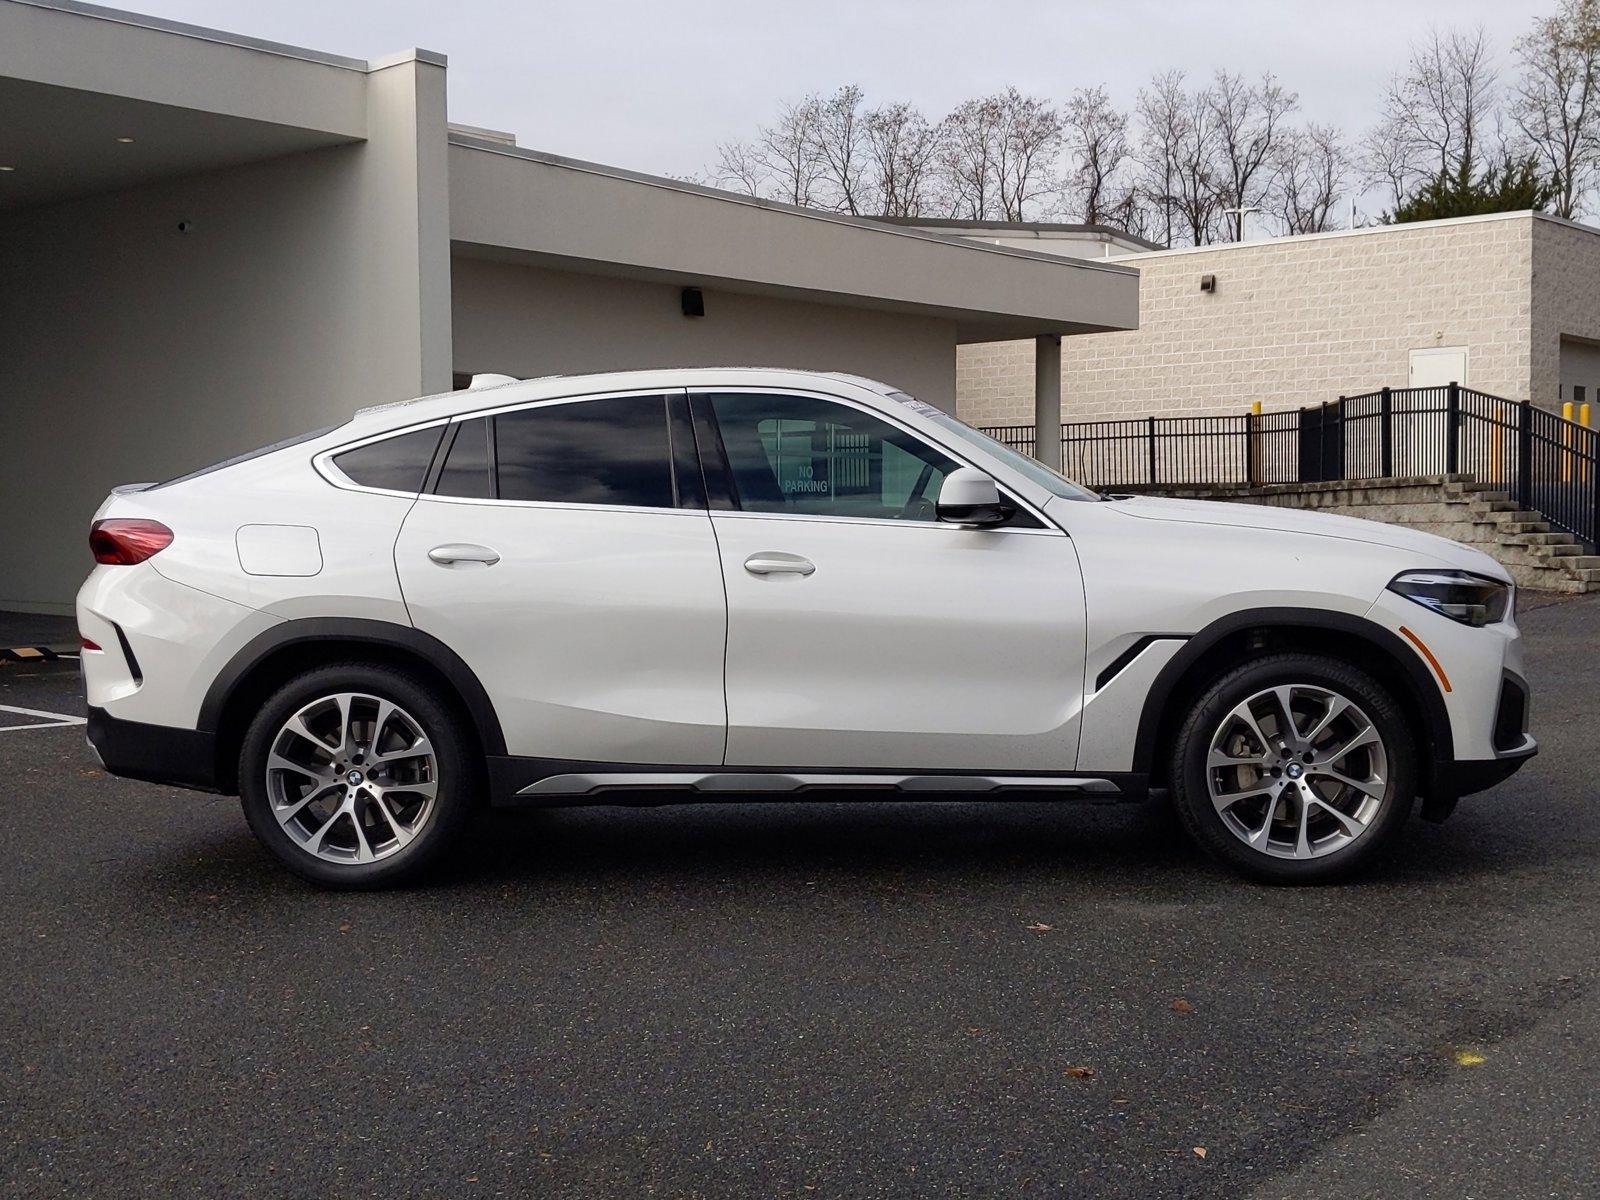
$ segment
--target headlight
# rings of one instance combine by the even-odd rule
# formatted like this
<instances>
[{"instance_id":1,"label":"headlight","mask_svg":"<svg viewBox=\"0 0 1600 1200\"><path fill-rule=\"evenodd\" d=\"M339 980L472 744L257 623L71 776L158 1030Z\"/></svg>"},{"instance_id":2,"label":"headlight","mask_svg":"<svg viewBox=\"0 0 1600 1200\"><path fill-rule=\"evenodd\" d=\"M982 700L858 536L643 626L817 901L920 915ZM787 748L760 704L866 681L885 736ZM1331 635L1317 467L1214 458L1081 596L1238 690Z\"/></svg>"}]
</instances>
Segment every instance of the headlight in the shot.
<instances>
[{"instance_id":1,"label":"headlight","mask_svg":"<svg viewBox=\"0 0 1600 1200\"><path fill-rule=\"evenodd\" d=\"M1500 621L1506 616L1513 589L1507 584L1463 571L1444 570L1406 572L1396 577L1389 585L1389 589L1449 618L1474 627L1479 627Z\"/></svg>"}]
</instances>

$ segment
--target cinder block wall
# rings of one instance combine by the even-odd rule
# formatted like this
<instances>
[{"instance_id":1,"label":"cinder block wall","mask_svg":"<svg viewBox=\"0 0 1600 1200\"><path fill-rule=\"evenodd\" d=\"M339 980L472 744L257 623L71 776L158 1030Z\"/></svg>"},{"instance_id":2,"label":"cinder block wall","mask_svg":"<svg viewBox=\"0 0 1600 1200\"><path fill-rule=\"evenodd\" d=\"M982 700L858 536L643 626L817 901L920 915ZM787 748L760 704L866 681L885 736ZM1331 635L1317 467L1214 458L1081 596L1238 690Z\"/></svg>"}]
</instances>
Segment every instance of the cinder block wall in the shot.
<instances>
[{"instance_id":1,"label":"cinder block wall","mask_svg":"<svg viewBox=\"0 0 1600 1200\"><path fill-rule=\"evenodd\" d=\"M1411 349L1466 345L1470 386L1513 399L1531 398L1555 406L1560 335L1542 336L1537 380L1533 378L1532 289L1535 223L1583 244L1568 246L1555 236L1540 256L1541 271L1560 284L1541 305L1566 309L1585 288L1593 290L1600 238L1587 231L1553 225L1524 213L1132 255L1117 260L1141 271L1141 327L1136 331L1063 338L1063 410L1066 421L1133 416L1240 412L1259 399L1268 411L1314 404L1383 384L1406 386ZM1034 367L1031 342L964 345L957 356L958 414L976 424L1031 423ZM1201 293L1200 278L1215 274L1215 293ZM1552 327L1567 319L1551 312Z\"/></svg>"},{"instance_id":2,"label":"cinder block wall","mask_svg":"<svg viewBox=\"0 0 1600 1200\"><path fill-rule=\"evenodd\" d=\"M1562 336L1593 345L1600 344L1600 237L1594 230L1555 218L1541 217L1533 221L1531 309L1531 374L1534 399L1550 408L1556 405L1562 374ZM1589 400L1600 398L1600 394L1591 389Z\"/></svg>"}]
</instances>

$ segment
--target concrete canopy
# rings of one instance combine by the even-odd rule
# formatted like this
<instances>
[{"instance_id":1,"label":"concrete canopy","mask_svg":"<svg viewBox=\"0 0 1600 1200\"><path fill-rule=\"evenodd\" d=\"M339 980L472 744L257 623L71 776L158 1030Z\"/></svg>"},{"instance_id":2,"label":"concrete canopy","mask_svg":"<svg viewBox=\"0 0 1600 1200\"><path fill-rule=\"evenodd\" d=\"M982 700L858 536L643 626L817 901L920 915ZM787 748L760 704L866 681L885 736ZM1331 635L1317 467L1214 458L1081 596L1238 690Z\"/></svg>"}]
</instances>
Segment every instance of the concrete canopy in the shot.
<instances>
[{"instance_id":1,"label":"concrete canopy","mask_svg":"<svg viewBox=\"0 0 1600 1200\"><path fill-rule=\"evenodd\" d=\"M482 257L835 303L953 320L959 341L980 341L1129 329L1138 324L1137 271L1127 268L975 243L962 238L887 226L880 222L803 209L669 179L451 134L451 237L460 252Z\"/></svg>"}]
</instances>

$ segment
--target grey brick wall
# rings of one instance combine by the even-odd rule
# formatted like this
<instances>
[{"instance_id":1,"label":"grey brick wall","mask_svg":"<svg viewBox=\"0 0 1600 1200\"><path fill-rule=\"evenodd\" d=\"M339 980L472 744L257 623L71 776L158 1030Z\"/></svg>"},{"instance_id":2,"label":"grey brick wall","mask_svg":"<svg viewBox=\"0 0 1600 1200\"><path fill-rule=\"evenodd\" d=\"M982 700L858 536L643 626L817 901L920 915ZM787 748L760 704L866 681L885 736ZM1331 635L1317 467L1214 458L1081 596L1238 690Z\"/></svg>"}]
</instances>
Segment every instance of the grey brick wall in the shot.
<instances>
[{"instance_id":1,"label":"grey brick wall","mask_svg":"<svg viewBox=\"0 0 1600 1200\"><path fill-rule=\"evenodd\" d=\"M1267 411L1318 403L1385 384L1407 385L1410 349L1466 345L1470 386L1504 396L1555 405L1561 329L1573 333L1573 309L1588 309L1590 336L1600 338L1600 234L1567 225L1515 214L1128 256L1118 260L1141 270L1141 327L1137 331L1063 338L1063 419L1240 412L1259 399ZM966 345L958 351L957 398L959 415L977 425L1032 421L1033 358L1031 341ZM1202 274L1216 275L1216 292L1200 292Z\"/></svg>"}]
</instances>

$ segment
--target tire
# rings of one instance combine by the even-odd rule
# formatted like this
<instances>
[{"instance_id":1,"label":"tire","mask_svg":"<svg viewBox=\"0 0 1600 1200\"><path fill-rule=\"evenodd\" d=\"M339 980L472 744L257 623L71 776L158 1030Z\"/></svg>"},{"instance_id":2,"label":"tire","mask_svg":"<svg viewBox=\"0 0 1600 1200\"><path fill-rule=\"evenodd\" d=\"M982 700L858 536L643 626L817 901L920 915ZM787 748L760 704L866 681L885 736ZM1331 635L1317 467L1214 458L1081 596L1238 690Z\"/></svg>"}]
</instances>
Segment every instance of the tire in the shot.
<instances>
[{"instance_id":1,"label":"tire","mask_svg":"<svg viewBox=\"0 0 1600 1200\"><path fill-rule=\"evenodd\" d=\"M1180 726L1170 761L1172 801L1187 832L1202 849L1254 880L1283 884L1328 883L1346 879L1367 867L1391 846L1414 805L1417 774L1417 739L1393 693L1362 670L1332 657L1288 652L1258 659L1221 676L1203 689ZM1289 736L1280 738L1284 696L1292 713Z\"/></svg>"},{"instance_id":2,"label":"tire","mask_svg":"<svg viewBox=\"0 0 1600 1200\"><path fill-rule=\"evenodd\" d=\"M415 676L391 667L352 662L322 667L293 678L270 697L249 726L242 743L239 766L240 796L245 816L256 837L294 873L321 886L338 889L375 889L415 879L444 854L460 835L482 792L483 762L461 716Z\"/></svg>"}]
</instances>

